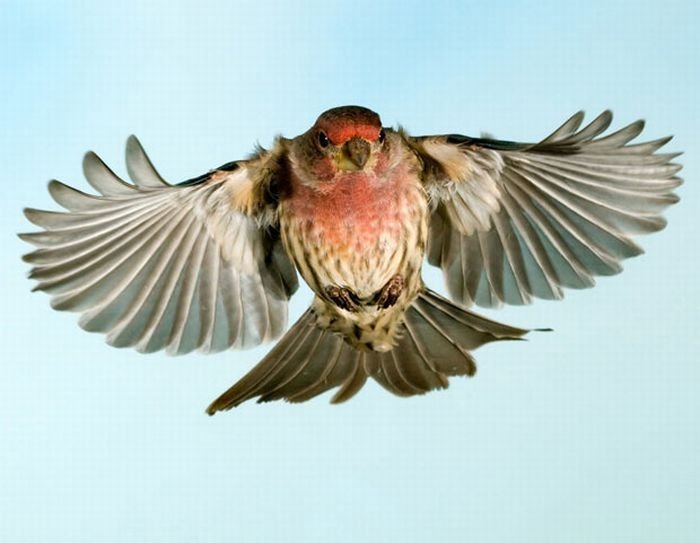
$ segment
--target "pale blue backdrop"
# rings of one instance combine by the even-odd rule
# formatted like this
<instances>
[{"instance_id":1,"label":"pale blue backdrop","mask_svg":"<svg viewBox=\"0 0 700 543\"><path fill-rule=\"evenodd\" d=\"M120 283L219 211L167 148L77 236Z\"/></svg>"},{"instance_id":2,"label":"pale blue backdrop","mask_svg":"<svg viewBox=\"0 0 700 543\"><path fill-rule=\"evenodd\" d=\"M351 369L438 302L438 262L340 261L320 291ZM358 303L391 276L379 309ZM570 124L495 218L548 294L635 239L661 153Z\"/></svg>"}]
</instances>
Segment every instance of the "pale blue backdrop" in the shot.
<instances>
[{"instance_id":1,"label":"pale blue backdrop","mask_svg":"<svg viewBox=\"0 0 700 543\"><path fill-rule=\"evenodd\" d=\"M695 541L700 528L700 426L697 217L700 188L698 4L694 2L396 2L224 2L60 2L0 1L0 95L2 342L0 369L0 541L568 541ZM332 407L325 396L306 404L250 404L210 419L202 413L209 401L252 367L267 349L175 358L114 349L77 327L75 315L50 311L46 294L32 294L20 254L29 249L14 234L33 229L20 213L24 206L56 209L46 191L46 181L54 177L86 189L81 173L81 155L92 148L123 175L123 144L129 133L137 133L165 177L176 182L247 154L256 142L268 145L276 133L292 136L304 131L326 107L353 103L375 108L388 126L401 123L413 134L487 131L505 139L537 140L581 107L591 115L609 107L616 113L615 126L646 117L648 139L675 133L670 150L685 150L681 203L668 211L668 229L642 241L648 253L628 263L622 276L600 280L594 290L569 293L565 300L487 313L518 326L553 326L555 333L534 335L529 342L490 345L477 352L478 377L453 380L450 390L410 399L396 399L371 382L351 403ZM311 298L305 289L291 303L292 317L298 316ZM441 288L440 274L430 271L427 280Z\"/></svg>"}]
</instances>

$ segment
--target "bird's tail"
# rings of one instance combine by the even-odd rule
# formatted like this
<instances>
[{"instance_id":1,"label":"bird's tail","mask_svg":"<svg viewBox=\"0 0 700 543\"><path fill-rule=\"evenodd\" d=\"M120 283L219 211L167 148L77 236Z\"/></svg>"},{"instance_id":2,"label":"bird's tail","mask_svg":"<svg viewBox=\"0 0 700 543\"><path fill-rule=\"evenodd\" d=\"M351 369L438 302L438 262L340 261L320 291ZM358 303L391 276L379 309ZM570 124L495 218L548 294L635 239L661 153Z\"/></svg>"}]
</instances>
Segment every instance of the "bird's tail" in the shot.
<instances>
[{"instance_id":1,"label":"bird's tail","mask_svg":"<svg viewBox=\"0 0 700 543\"><path fill-rule=\"evenodd\" d=\"M292 402L302 402L335 387L340 387L331 400L335 404L348 400L364 385L368 377L372 377L387 390L401 396L409 396L448 386L448 376L473 375L477 368L469 351L491 341L509 339L519 339L529 331L498 323L461 308L430 290L425 289L408 308L395 348L387 352L357 350L345 341L340 334L318 327L313 309L309 308L262 360L248 373L212 403L207 409L208 414L230 409L256 396L260 402L282 399Z\"/></svg>"}]
</instances>

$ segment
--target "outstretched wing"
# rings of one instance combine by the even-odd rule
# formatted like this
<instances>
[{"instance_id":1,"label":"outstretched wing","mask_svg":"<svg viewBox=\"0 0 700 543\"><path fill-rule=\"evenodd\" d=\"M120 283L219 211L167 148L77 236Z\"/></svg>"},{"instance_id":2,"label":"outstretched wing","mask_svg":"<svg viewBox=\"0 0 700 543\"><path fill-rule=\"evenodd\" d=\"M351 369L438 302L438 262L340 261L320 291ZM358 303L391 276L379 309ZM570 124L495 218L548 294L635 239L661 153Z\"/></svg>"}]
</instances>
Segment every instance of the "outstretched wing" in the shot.
<instances>
[{"instance_id":1,"label":"outstretched wing","mask_svg":"<svg viewBox=\"0 0 700 543\"><path fill-rule=\"evenodd\" d=\"M87 330L107 333L107 341L116 347L133 346L144 353L165 349L175 355L198 349L207 352L250 347L280 335L286 327L287 301L297 287L296 271L283 248L277 231L274 204L263 202L263 196L280 171L280 151L261 152L250 160L230 163L197 178L175 185L167 184L156 171L136 138L131 136L127 143L127 169L134 185L117 177L94 153L88 153L83 162L85 177L101 196L89 195L54 180L49 183L50 194L67 212L25 209L27 219L45 230L19 236L39 248L23 257L33 266L29 276L39 281L35 288L51 294L54 309L81 311L80 325Z\"/></svg>"},{"instance_id":2,"label":"outstretched wing","mask_svg":"<svg viewBox=\"0 0 700 543\"><path fill-rule=\"evenodd\" d=\"M562 287L583 288L593 286L595 275L612 275L621 271L621 260L642 253L632 236L661 230L666 224L661 212L679 199L672 191L682 183L675 175L682 167L671 162L678 154L661 154L656 151L669 141L670 137L644 143L630 144L642 131L644 122L638 121L606 136L600 136L610 125L612 114L607 110L582 129L583 112L575 114L547 138L534 145L453 135L406 138L422 160L424 183L435 208L431 218L428 258L429 263L442 267L451 297L466 305L474 302L482 306L530 303L532 296L554 300L563 296Z\"/></svg>"}]
</instances>

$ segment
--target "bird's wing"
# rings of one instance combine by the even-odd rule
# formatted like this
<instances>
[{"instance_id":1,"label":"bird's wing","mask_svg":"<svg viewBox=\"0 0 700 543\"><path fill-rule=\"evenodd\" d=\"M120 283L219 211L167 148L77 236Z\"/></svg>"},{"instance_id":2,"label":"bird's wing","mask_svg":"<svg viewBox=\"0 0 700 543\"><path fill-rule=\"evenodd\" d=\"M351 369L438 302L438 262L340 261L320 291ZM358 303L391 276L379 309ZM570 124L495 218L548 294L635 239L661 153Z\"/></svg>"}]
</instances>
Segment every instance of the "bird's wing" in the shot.
<instances>
[{"instance_id":1,"label":"bird's wing","mask_svg":"<svg viewBox=\"0 0 700 543\"><path fill-rule=\"evenodd\" d=\"M199 177L173 186L164 181L156 171L136 138L131 136L126 145L127 170L134 184L127 183L114 174L93 152L86 155L83 163L86 179L101 195L87 194L53 180L49 185L50 194L67 212L25 209L26 217L44 231L19 236L38 248L23 258L33 266L29 276L39 281L35 288L51 294L54 309L82 312L80 325L87 330L106 333L108 342L116 347L131 346L145 353L165 349L174 355L196 350L207 352L250 347L280 335L286 326L287 300L298 286L296 272L280 241L274 204L264 200L282 169L281 151L261 151L251 160L230 163Z\"/></svg>"},{"instance_id":2,"label":"bird's wing","mask_svg":"<svg viewBox=\"0 0 700 543\"><path fill-rule=\"evenodd\" d=\"M656 153L671 137L635 144L628 143L641 133L645 123L638 121L602 137L612 119L612 113L605 111L584 128L580 128L584 113L578 112L540 143L528 144L452 135L405 138L423 162L423 181L434 208L427 251L429 263L442 267L451 297L467 306L473 302L483 306L530 303L532 297L555 299L562 297L562 287L583 288L593 286L595 275L612 275L621 271L620 261L643 252L631 237L663 229L666 223L660 212L679 198L671 191L682 183L675 175L682 167L671 162L678 154Z\"/></svg>"}]
</instances>

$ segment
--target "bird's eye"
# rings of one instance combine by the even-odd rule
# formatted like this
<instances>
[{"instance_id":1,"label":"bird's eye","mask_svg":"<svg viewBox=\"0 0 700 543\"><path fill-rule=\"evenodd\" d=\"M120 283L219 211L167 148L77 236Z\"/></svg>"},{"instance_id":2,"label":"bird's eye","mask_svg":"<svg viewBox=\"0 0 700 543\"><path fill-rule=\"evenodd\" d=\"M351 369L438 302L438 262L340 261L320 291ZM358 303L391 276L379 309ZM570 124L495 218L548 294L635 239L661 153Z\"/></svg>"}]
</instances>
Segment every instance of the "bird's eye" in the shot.
<instances>
[{"instance_id":1,"label":"bird's eye","mask_svg":"<svg viewBox=\"0 0 700 543\"><path fill-rule=\"evenodd\" d=\"M380 144L384 142L385 140L385 133L384 129L381 129L379 133L378 140Z\"/></svg>"},{"instance_id":2,"label":"bird's eye","mask_svg":"<svg viewBox=\"0 0 700 543\"><path fill-rule=\"evenodd\" d=\"M326 148L329 144L330 142L325 132L321 131L318 134L318 138L319 144L322 148Z\"/></svg>"}]
</instances>

